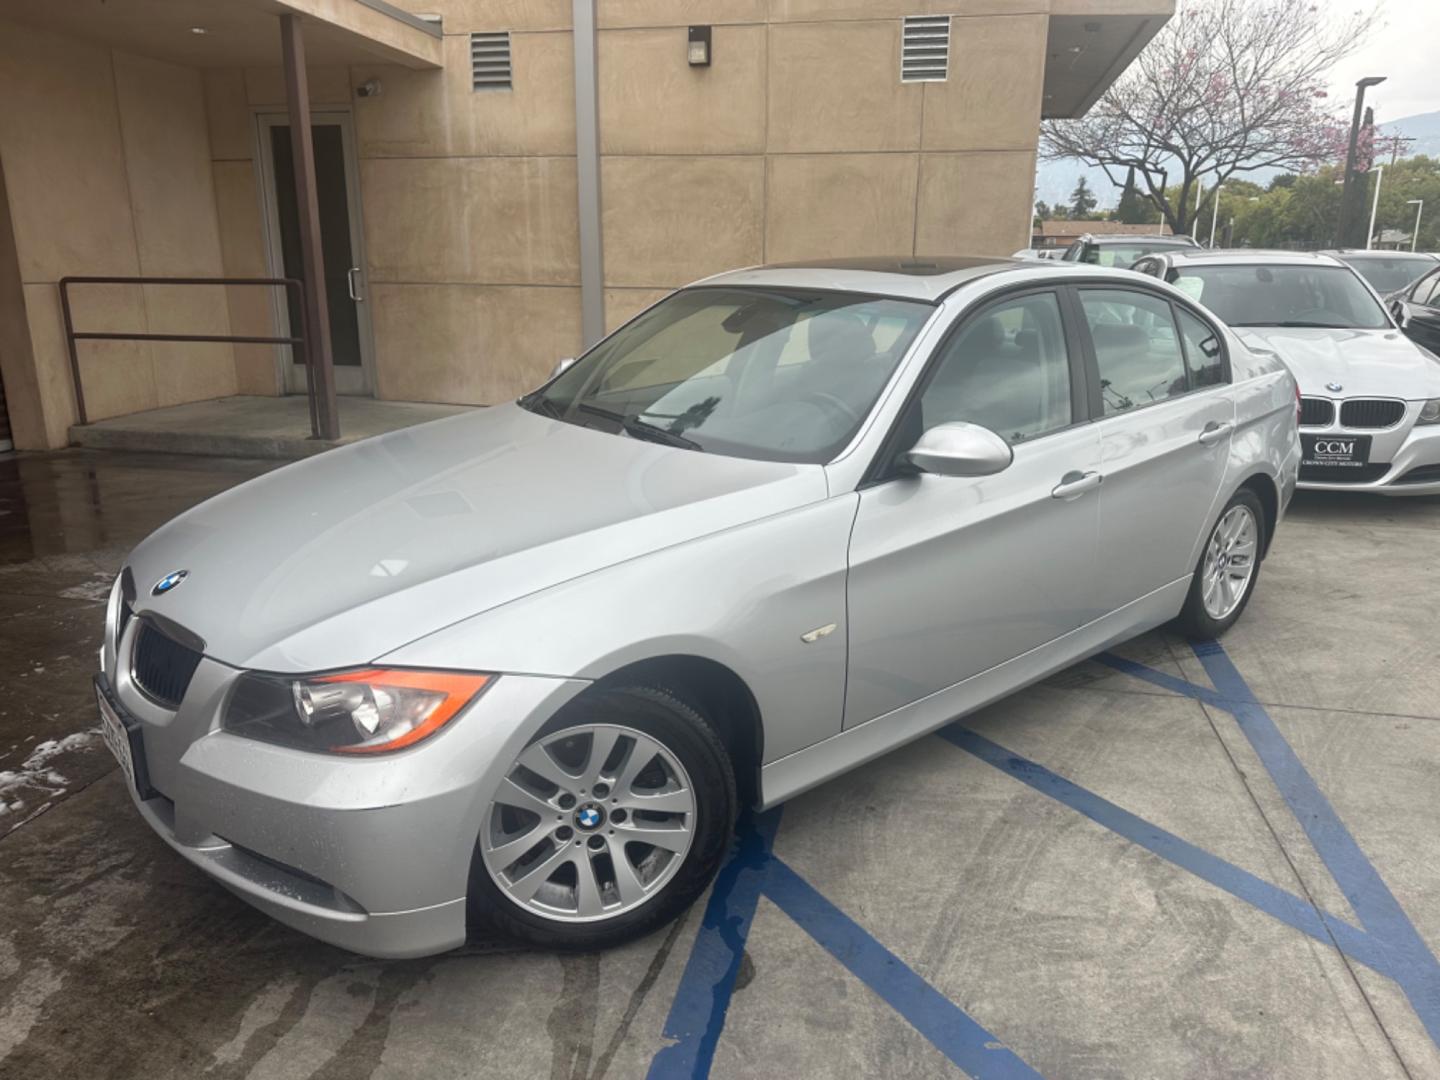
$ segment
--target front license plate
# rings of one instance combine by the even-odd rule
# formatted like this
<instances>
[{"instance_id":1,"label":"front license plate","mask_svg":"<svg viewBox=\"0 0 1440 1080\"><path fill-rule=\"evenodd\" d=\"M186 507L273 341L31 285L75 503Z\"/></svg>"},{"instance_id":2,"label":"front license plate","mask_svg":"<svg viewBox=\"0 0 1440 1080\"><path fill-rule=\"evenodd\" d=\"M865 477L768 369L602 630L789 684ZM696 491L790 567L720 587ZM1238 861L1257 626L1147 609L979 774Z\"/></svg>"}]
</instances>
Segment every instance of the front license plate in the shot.
<instances>
[{"instance_id":1,"label":"front license plate","mask_svg":"<svg viewBox=\"0 0 1440 1080\"><path fill-rule=\"evenodd\" d=\"M132 789L138 790L130 736L124 724L106 698L103 692L97 686L96 694L101 720L101 729L104 740L120 764Z\"/></svg>"},{"instance_id":2,"label":"front license plate","mask_svg":"<svg viewBox=\"0 0 1440 1080\"><path fill-rule=\"evenodd\" d=\"M1302 466L1343 469L1362 467L1368 463L1372 436L1307 434L1302 436Z\"/></svg>"}]
</instances>

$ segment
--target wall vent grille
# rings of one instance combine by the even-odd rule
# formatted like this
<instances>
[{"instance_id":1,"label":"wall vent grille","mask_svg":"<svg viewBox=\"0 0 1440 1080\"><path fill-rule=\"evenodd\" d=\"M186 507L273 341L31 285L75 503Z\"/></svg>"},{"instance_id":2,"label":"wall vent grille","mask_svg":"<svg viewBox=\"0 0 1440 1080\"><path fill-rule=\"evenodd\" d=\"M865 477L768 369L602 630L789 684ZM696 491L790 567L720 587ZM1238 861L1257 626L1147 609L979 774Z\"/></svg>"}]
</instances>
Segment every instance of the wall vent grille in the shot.
<instances>
[{"instance_id":1,"label":"wall vent grille","mask_svg":"<svg viewBox=\"0 0 1440 1080\"><path fill-rule=\"evenodd\" d=\"M512 88L512 70L510 36L509 32L471 33L470 42L472 70L472 89L476 91L485 90L508 90Z\"/></svg>"},{"instance_id":2,"label":"wall vent grille","mask_svg":"<svg viewBox=\"0 0 1440 1080\"><path fill-rule=\"evenodd\" d=\"M901 63L901 82L945 81L947 77L951 22L951 17L947 15L933 16L910 16L903 19Z\"/></svg>"}]
</instances>

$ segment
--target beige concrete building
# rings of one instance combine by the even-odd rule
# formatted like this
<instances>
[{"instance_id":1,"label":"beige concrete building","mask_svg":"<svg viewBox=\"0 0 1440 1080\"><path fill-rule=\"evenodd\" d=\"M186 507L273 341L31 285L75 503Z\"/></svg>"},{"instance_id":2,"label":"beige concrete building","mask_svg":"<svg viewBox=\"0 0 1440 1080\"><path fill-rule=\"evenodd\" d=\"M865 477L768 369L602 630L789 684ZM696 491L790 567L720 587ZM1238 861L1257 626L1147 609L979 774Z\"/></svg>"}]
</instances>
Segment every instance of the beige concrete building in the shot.
<instances>
[{"instance_id":1,"label":"beige concrete building","mask_svg":"<svg viewBox=\"0 0 1440 1080\"><path fill-rule=\"evenodd\" d=\"M1173 11L1173 0L394 0L0 0L0 278L0 376L14 441L21 449L66 445L78 405L57 281L76 276L223 278L296 276L300 263L279 31L280 15L301 15L305 31L328 308L339 392L392 400L476 403L504 401L540 382L554 363L681 283L737 265L853 254L1011 252L1029 242L1038 122L1043 115L1074 116L1088 108ZM225 395L303 393L305 374L284 345L81 340L74 347L88 420ZM152 284L69 286L75 331L287 337L295 324L283 290L268 287ZM708 38L707 64L692 64L690 37Z\"/></svg>"}]
</instances>

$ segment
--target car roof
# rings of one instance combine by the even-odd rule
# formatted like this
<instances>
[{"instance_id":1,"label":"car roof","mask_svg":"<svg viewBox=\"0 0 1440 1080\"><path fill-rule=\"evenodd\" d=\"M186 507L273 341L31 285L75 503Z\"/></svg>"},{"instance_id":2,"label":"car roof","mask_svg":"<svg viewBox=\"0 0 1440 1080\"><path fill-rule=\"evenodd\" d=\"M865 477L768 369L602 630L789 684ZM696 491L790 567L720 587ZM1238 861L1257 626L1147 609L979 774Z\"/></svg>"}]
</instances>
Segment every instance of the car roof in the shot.
<instances>
[{"instance_id":1,"label":"car roof","mask_svg":"<svg viewBox=\"0 0 1440 1080\"><path fill-rule=\"evenodd\" d=\"M1092 275L1114 279L1117 275L1138 278L1127 270L1070 262L1003 257L958 255L954 256L895 256L833 259L766 265L726 272L692 283L691 287L729 286L812 289L856 293L937 303L960 287L977 280L1002 273L1015 277L1033 276L1041 279Z\"/></svg>"},{"instance_id":2,"label":"car roof","mask_svg":"<svg viewBox=\"0 0 1440 1080\"><path fill-rule=\"evenodd\" d=\"M1256 249L1208 249L1196 248L1167 252L1162 255L1174 267L1182 264L1201 265L1250 265L1343 266L1342 262L1330 253Z\"/></svg>"},{"instance_id":3,"label":"car roof","mask_svg":"<svg viewBox=\"0 0 1440 1080\"><path fill-rule=\"evenodd\" d=\"M1166 243L1173 243L1183 247L1199 246L1193 238L1183 235L1155 234L1085 234L1079 239L1101 246L1109 244Z\"/></svg>"},{"instance_id":4,"label":"car roof","mask_svg":"<svg viewBox=\"0 0 1440 1080\"><path fill-rule=\"evenodd\" d=\"M1004 257L952 255L948 256L884 256L829 259L764 265L722 273L695 283L706 286L724 285L785 287L866 293L891 297L936 302L959 286L987 275L1009 270L1036 268L1053 271L1054 263Z\"/></svg>"},{"instance_id":5,"label":"car roof","mask_svg":"<svg viewBox=\"0 0 1440 1080\"><path fill-rule=\"evenodd\" d=\"M1433 253L1403 251L1380 249L1326 249L1320 253L1346 260L1354 258L1383 258L1392 259L1396 258L1417 260L1426 259L1434 261L1438 258Z\"/></svg>"}]
</instances>

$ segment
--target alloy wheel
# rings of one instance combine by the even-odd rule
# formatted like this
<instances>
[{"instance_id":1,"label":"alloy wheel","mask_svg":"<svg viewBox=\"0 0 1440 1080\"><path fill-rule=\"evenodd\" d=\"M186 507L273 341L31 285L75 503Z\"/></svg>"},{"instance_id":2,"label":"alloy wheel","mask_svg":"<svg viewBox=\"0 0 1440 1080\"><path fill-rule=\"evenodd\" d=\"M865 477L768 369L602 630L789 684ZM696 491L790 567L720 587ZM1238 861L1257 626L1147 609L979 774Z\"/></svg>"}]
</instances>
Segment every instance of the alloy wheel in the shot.
<instances>
[{"instance_id":1,"label":"alloy wheel","mask_svg":"<svg viewBox=\"0 0 1440 1080\"><path fill-rule=\"evenodd\" d=\"M1208 542L1202 572L1201 598L1207 615L1215 621L1222 621L1233 613L1243 601L1254 573L1258 538L1258 523L1249 506L1238 504L1231 507L1218 522Z\"/></svg>"},{"instance_id":2,"label":"alloy wheel","mask_svg":"<svg viewBox=\"0 0 1440 1080\"><path fill-rule=\"evenodd\" d=\"M559 731L528 746L519 756L493 796L479 844L486 869L499 888L518 906L550 919L581 923L609 918L633 910L659 892L681 867L694 839L696 806L693 784L677 756L652 735L622 725L584 724Z\"/></svg>"}]
</instances>

